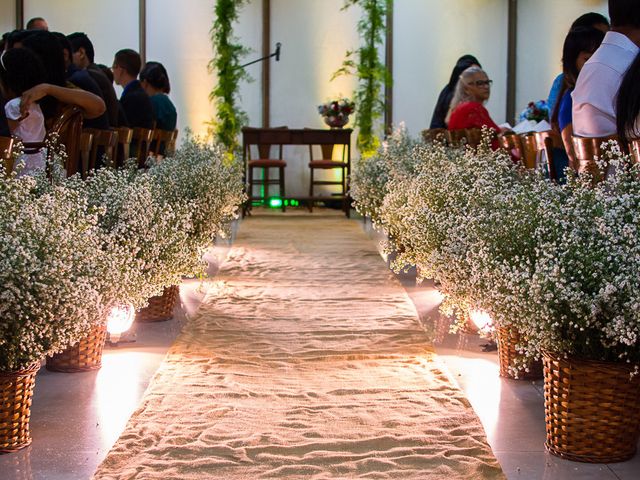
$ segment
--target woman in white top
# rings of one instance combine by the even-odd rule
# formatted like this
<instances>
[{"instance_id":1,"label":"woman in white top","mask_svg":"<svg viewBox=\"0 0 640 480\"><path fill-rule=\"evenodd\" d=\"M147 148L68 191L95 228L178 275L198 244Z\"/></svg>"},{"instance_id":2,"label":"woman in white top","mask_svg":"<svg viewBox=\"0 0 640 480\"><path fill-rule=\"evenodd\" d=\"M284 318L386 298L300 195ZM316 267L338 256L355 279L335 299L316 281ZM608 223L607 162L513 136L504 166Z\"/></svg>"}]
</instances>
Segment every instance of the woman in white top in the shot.
<instances>
[{"instance_id":1,"label":"woman in white top","mask_svg":"<svg viewBox=\"0 0 640 480\"><path fill-rule=\"evenodd\" d=\"M32 102L26 109L21 107L21 97L24 92L43 82L45 78L44 67L38 57L28 49L16 48L4 51L0 57L0 84L4 98L9 99L4 108L8 124L12 135L18 138L23 142L43 142L46 133L43 113L38 103ZM24 154L21 159L24 164L23 169L17 168L19 175L32 174L45 168L45 160L42 151L31 154Z\"/></svg>"}]
</instances>

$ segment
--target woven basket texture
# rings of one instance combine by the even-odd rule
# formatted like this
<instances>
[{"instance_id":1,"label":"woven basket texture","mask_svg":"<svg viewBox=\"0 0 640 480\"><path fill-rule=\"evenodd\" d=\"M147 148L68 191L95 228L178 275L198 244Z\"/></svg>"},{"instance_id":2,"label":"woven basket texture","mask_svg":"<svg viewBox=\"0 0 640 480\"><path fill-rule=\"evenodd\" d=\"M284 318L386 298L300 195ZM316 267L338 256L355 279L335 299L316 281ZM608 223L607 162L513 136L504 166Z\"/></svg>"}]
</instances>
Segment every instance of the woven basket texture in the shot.
<instances>
[{"instance_id":1,"label":"woven basket texture","mask_svg":"<svg viewBox=\"0 0 640 480\"><path fill-rule=\"evenodd\" d=\"M106 325L104 324L94 327L90 333L76 344L57 354L47 357L46 365L46 369L50 371L69 373L84 372L94 370L101 368L102 355L106 336Z\"/></svg>"},{"instance_id":2,"label":"woven basket texture","mask_svg":"<svg viewBox=\"0 0 640 480\"><path fill-rule=\"evenodd\" d=\"M541 360L532 361L529 365L529 371L524 370L520 370L516 376L508 368L512 363L518 354L516 346L520 339L519 334L511 328L499 327L497 337L499 361L500 372L500 376L506 378L524 380L534 380L543 378L543 370Z\"/></svg>"},{"instance_id":3,"label":"woven basket texture","mask_svg":"<svg viewBox=\"0 0 640 480\"><path fill-rule=\"evenodd\" d=\"M149 305L136 313L136 322L157 322L169 320L173 317L173 311L179 299L179 286L176 285L165 288L163 294L159 296L151 297L149 300Z\"/></svg>"},{"instance_id":4,"label":"woven basket texture","mask_svg":"<svg viewBox=\"0 0 640 480\"><path fill-rule=\"evenodd\" d=\"M17 451L31 444L31 437L29 428L30 412L36 375L40 367L40 363L36 363L30 367L24 370L12 372L0 372L0 453L8 453Z\"/></svg>"},{"instance_id":5,"label":"woven basket texture","mask_svg":"<svg viewBox=\"0 0 640 480\"><path fill-rule=\"evenodd\" d=\"M546 435L546 447L549 452L557 456L575 461L594 463L613 463L627 460L635 455L640 432L640 379L638 375L630 377L631 368L623 364L585 360L560 358L546 351L543 356Z\"/></svg>"}]
</instances>

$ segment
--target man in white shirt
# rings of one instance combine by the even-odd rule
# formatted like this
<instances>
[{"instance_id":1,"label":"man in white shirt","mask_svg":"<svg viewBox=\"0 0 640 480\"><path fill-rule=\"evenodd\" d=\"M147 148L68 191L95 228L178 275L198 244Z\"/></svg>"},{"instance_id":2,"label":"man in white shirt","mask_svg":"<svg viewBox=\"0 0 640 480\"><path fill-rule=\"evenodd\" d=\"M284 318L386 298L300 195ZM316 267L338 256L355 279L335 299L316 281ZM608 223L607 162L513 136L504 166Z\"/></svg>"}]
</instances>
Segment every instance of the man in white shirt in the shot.
<instances>
[{"instance_id":1,"label":"man in white shirt","mask_svg":"<svg viewBox=\"0 0 640 480\"><path fill-rule=\"evenodd\" d=\"M573 101L572 118L574 135L586 137L602 137L616 134L616 113L615 109L617 93L625 73L640 50L640 0L609 0L609 14L611 21L611 31L607 32L602 43L580 71L572 97Z\"/></svg>"}]
</instances>

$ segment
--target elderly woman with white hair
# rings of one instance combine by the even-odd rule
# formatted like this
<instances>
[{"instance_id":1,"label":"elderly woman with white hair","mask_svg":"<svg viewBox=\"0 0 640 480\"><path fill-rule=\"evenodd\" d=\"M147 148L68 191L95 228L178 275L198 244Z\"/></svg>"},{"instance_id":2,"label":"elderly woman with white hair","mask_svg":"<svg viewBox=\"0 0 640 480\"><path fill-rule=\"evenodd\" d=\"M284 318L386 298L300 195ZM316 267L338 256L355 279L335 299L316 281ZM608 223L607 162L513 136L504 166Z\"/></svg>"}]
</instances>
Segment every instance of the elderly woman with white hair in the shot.
<instances>
[{"instance_id":1,"label":"elderly woman with white hair","mask_svg":"<svg viewBox=\"0 0 640 480\"><path fill-rule=\"evenodd\" d=\"M460 76L460 79L456 87L449 111L446 118L449 130L455 130L488 127L498 133L502 130L492 119L483 104L489 99L492 80L489 80L487 75L482 68L476 66L472 66L463 71ZM498 143L495 139L492 144L492 148L498 149Z\"/></svg>"}]
</instances>

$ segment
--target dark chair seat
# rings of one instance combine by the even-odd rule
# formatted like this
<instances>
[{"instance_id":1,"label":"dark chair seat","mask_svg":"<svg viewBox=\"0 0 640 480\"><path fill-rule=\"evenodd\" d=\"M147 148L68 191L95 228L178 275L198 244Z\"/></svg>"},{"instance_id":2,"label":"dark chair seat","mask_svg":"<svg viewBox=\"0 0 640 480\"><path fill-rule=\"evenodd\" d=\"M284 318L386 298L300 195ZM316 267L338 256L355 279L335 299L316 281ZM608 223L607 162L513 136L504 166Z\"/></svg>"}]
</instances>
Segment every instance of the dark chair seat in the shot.
<instances>
[{"instance_id":1,"label":"dark chair seat","mask_svg":"<svg viewBox=\"0 0 640 480\"><path fill-rule=\"evenodd\" d=\"M256 160L251 160L247 163L250 167L261 168L282 167L286 167L287 163L283 160L271 159L254 159Z\"/></svg>"},{"instance_id":2,"label":"dark chair seat","mask_svg":"<svg viewBox=\"0 0 640 480\"><path fill-rule=\"evenodd\" d=\"M314 160L309 162L309 167L312 168L328 169L339 168L346 168L347 165L346 162L330 160Z\"/></svg>"}]
</instances>

